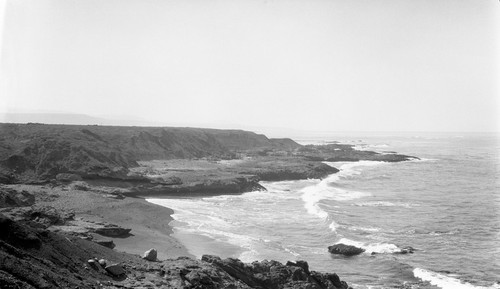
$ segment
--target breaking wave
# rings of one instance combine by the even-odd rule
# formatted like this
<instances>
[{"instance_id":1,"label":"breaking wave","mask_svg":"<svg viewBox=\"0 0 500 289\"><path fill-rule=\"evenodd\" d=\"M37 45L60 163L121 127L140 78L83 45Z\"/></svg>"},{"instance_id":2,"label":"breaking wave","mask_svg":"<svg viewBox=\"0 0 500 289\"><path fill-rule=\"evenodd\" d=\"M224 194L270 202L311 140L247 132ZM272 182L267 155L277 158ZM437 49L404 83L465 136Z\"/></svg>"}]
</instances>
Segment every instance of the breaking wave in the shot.
<instances>
[{"instance_id":1,"label":"breaking wave","mask_svg":"<svg viewBox=\"0 0 500 289\"><path fill-rule=\"evenodd\" d=\"M397 245L388 243L371 243L367 244L360 242L352 240L346 238L342 238L335 244L339 244L341 243L347 245L356 246L354 247L362 248L365 250L365 254L370 254L375 253L382 254L386 253L387 254L400 252L401 250Z\"/></svg>"},{"instance_id":2,"label":"breaking wave","mask_svg":"<svg viewBox=\"0 0 500 289\"><path fill-rule=\"evenodd\" d=\"M439 287L443 289L496 289L500 288L500 284L495 284L487 287L483 286L479 286L464 282L456 278L443 274L438 273L428 270L419 268L415 268L413 271L415 277L419 278L424 281L428 281L431 284Z\"/></svg>"},{"instance_id":3,"label":"breaking wave","mask_svg":"<svg viewBox=\"0 0 500 289\"><path fill-rule=\"evenodd\" d=\"M365 197L370 196L372 193L349 190L341 188L337 183L342 179L352 177L360 174L361 172L360 167L384 165L384 162L372 161L362 161L358 162L354 162L340 163L339 172L331 175L315 184L306 187L301 190L304 207L308 213L326 221L331 221L329 227L334 233L339 225L334 221L329 219L329 215L322 207L321 200L348 201ZM328 165L335 167L339 163L328 162L324 162Z\"/></svg>"}]
</instances>

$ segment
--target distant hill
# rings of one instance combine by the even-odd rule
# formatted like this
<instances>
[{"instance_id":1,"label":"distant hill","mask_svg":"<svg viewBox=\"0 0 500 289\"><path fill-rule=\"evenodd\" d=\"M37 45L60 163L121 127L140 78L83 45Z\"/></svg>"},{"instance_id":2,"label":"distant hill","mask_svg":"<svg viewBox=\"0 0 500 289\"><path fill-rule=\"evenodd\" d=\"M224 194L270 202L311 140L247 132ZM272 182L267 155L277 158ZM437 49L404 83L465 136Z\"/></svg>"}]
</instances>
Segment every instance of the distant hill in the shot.
<instances>
[{"instance_id":1,"label":"distant hill","mask_svg":"<svg viewBox=\"0 0 500 289\"><path fill-rule=\"evenodd\" d=\"M0 113L0 122L7 123L32 123L55 124L82 125L119 125L123 126L138 125L145 125L154 126L156 123L140 120L130 120L125 117L121 119L113 119L101 117L97 117L84 114L60 113Z\"/></svg>"},{"instance_id":2,"label":"distant hill","mask_svg":"<svg viewBox=\"0 0 500 289\"><path fill-rule=\"evenodd\" d=\"M61 173L74 173L89 178L126 177L129 167L138 166L137 161L142 160L185 158L207 158L228 159L236 157L238 152L268 148L288 150L302 147L291 139L269 139L264 135L242 130L227 130L192 128L156 127L129 127L86 125L54 125L31 123L33 124L0 124L0 173L4 179L14 175L22 180L45 179L50 179Z\"/></svg>"}]
</instances>

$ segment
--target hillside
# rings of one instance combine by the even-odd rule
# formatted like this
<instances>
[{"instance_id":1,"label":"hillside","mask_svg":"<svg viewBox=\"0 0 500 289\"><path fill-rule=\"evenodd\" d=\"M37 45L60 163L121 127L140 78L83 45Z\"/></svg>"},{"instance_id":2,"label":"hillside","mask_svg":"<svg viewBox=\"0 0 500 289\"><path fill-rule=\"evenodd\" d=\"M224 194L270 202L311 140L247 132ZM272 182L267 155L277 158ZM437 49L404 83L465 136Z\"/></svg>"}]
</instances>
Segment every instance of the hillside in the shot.
<instances>
[{"instance_id":1,"label":"hillside","mask_svg":"<svg viewBox=\"0 0 500 289\"><path fill-rule=\"evenodd\" d=\"M230 159L235 158L240 151L264 149L284 149L288 150L301 146L289 139L269 140L266 136L240 130L224 130L193 128L126 127L66 125L22 124L0 124L0 168L4 180L14 176L21 180L48 179L55 178L58 173L71 173L79 175L85 178L127 178L128 168L138 166L137 161L143 160L166 159L195 159L199 158Z\"/></svg>"}]
</instances>

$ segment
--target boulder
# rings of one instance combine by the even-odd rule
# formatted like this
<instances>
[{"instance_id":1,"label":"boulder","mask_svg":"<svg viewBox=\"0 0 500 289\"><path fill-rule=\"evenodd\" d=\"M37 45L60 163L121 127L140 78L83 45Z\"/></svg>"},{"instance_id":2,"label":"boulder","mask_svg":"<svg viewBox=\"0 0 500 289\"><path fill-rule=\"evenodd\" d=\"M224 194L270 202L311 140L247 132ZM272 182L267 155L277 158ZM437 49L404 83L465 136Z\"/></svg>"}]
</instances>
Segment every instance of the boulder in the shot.
<instances>
[{"instance_id":1,"label":"boulder","mask_svg":"<svg viewBox=\"0 0 500 289\"><path fill-rule=\"evenodd\" d=\"M90 259L86 262L92 267L95 267L96 265L96 261L94 259Z\"/></svg>"},{"instance_id":2,"label":"boulder","mask_svg":"<svg viewBox=\"0 0 500 289\"><path fill-rule=\"evenodd\" d=\"M157 259L157 250L153 248L144 253L142 258L149 261L156 261Z\"/></svg>"},{"instance_id":3,"label":"boulder","mask_svg":"<svg viewBox=\"0 0 500 289\"><path fill-rule=\"evenodd\" d=\"M123 268L120 264L113 264L106 266L105 269L108 273L114 276L120 276L125 274L125 270Z\"/></svg>"},{"instance_id":4,"label":"boulder","mask_svg":"<svg viewBox=\"0 0 500 289\"><path fill-rule=\"evenodd\" d=\"M107 266L106 265L106 261L103 259L101 259L97 262L103 267Z\"/></svg>"},{"instance_id":5,"label":"boulder","mask_svg":"<svg viewBox=\"0 0 500 289\"><path fill-rule=\"evenodd\" d=\"M341 244L336 244L328 247L328 251L332 254L337 254L347 256L352 256L360 254L366 251L365 250L365 249L349 245L347 245L340 243Z\"/></svg>"}]
</instances>

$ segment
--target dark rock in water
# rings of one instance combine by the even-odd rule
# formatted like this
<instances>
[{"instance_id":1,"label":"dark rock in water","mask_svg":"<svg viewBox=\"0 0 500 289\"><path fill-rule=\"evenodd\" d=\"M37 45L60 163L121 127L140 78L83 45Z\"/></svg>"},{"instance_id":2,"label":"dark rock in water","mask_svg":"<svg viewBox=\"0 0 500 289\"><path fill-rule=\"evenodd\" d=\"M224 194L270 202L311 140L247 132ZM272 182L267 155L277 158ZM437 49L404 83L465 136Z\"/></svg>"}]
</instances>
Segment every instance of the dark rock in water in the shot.
<instances>
[{"instance_id":1,"label":"dark rock in water","mask_svg":"<svg viewBox=\"0 0 500 289\"><path fill-rule=\"evenodd\" d=\"M408 246L401 248L400 251L394 253L397 254L403 254L414 253L415 249L414 248L410 246Z\"/></svg>"},{"instance_id":2,"label":"dark rock in water","mask_svg":"<svg viewBox=\"0 0 500 289\"><path fill-rule=\"evenodd\" d=\"M112 264L110 265L105 267L105 270L109 273L114 276L120 276L125 274L125 271L121 265L117 264Z\"/></svg>"},{"instance_id":3,"label":"dark rock in water","mask_svg":"<svg viewBox=\"0 0 500 289\"><path fill-rule=\"evenodd\" d=\"M349 245L347 245L340 243L341 244L336 244L328 247L329 252L332 254L338 254L346 256L352 256L360 254L366 251L365 250L365 249Z\"/></svg>"},{"instance_id":4,"label":"dark rock in water","mask_svg":"<svg viewBox=\"0 0 500 289\"><path fill-rule=\"evenodd\" d=\"M112 249L116 246L113 241L114 240L94 240L92 241L102 246Z\"/></svg>"},{"instance_id":5,"label":"dark rock in water","mask_svg":"<svg viewBox=\"0 0 500 289\"><path fill-rule=\"evenodd\" d=\"M111 237L124 237L129 235L131 230L132 229L127 229L116 226L111 226L113 227L104 227L95 229L94 232L101 235Z\"/></svg>"},{"instance_id":6,"label":"dark rock in water","mask_svg":"<svg viewBox=\"0 0 500 289\"><path fill-rule=\"evenodd\" d=\"M144 253L142 258L149 261L156 261L157 259L157 250L155 249L150 249Z\"/></svg>"}]
</instances>

